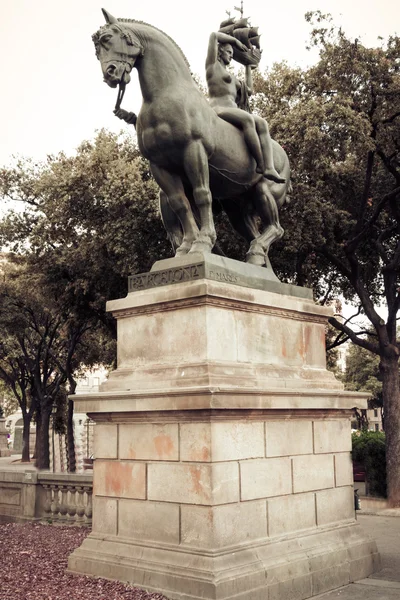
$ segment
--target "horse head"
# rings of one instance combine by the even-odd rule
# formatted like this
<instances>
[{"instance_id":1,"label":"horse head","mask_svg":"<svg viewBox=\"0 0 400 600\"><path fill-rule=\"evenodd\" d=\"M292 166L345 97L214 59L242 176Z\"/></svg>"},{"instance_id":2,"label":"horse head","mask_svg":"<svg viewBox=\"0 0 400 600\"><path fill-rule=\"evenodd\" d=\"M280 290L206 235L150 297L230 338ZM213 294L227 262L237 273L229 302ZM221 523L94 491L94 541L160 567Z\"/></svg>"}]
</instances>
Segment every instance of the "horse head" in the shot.
<instances>
[{"instance_id":1,"label":"horse head","mask_svg":"<svg viewBox=\"0 0 400 600\"><path fill-rule=\"evenodd\" d=\"M130 73L135 64L136 60L143 55L143 48L140 42L131 29L119 21L104 9L102 9L106 21L106 25L102 26L92 37L96 50L96 55L101 64L104 80L110 87L115 88L119 84L128 84L131 78Z\"/></svg>"}]
</instances>

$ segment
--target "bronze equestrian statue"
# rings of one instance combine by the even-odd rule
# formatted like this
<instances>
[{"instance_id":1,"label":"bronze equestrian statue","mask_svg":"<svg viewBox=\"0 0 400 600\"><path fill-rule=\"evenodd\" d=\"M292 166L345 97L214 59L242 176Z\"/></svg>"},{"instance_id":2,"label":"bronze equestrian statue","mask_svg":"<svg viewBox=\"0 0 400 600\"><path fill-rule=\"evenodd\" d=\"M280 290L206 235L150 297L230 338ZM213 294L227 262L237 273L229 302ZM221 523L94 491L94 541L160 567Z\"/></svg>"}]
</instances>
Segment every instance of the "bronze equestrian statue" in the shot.
<instances>
[{"instance_id":1,"label":"bronze equestrian statue","mask_svg":"<svg viewBox=\"0 0 400 600\"><path fill-rule=\"evenodd\" d=\"M279 222L278 210L284 203L291 186L289 160L282 146L268 137L270 156L262 143L263 127L255 122L259 117L250 116L262 150L257 162L248 147L248 137L242 131L249 123L237 127L233 123L234 119L221 113L218 102L211 98L210 104L201 92L192 78L187 60L178 46L168 35L151 25L131 19L117 19L103 9L106 23L93 37L97 56L100 61L105 82L112 88L120 87L120 100L133 68L137 68L143 99L143 103L137 119L132 113L120 112L119 101L116 111L117 116L127 117L136 127L139 150L149 160L152 173L161 190L160 205L163 221L177 256L197 252L210 253L217 239L213 219L213 202L219 204L226 213L234 229L250 243L245 261L253 264L270 267L268 252L270 245L284 234ZM209 69L218 59L218 34L212 34L216 57L209 51L207 59ZM243 54L245 46L232 41ZM233 97L232 87L224 95ZM259 232L257 215L263 224ZM232 105L231 111L242 111Z\"/></svg>"}]
</instances>

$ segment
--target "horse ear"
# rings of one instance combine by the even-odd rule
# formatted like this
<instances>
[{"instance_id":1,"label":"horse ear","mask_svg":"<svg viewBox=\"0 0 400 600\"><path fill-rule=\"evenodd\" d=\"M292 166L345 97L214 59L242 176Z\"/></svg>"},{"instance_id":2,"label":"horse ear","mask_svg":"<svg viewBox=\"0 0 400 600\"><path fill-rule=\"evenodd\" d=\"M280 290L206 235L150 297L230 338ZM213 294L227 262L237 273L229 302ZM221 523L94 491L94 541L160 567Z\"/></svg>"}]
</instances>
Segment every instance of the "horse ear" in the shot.
<instances>
[{"instance_id":1,"label":"horse ear","mask_svg":"<svg viewBox=\"0 0 400 600\"><path fill-rule=\"evenodd\" d=\"M111 24L119 23L118 22L118 20L114 17L107 11L103 8L102 7L102 11L106 21L106 23Z\"/></svg>"}]
</instances>

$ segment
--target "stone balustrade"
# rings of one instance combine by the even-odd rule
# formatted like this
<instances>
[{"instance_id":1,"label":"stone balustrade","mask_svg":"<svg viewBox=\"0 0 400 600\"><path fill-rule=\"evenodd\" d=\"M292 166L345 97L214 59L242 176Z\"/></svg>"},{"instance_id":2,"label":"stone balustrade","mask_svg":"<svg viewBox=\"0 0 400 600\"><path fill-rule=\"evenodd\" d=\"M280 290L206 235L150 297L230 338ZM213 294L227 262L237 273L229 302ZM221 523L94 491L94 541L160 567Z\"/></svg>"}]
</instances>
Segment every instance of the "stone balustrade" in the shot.
<instances>
[{"instance_id":1,"label":"stone balustrade","mask_svg":"<svg viewBox=\"0 0 400 600\"><path fill-rule=\"evenodd\" d=\"M84 475L64 474L46 474L39 474L38 481L45 493L45 498L42 506L45 518L50 521L65 525L91 525L92 519L92 477Z\"/></svg>"},{"instance_id":2,"label":"stone balustrade","mask_svg":"<svg viewBox=\"0 0 400 600\"><path fill-rule=\"evenodd\" d=\"M0 473L0 522L20 522L31 520L55 523L62 525L78 525L91 526L92 520L92 499L93 477L92 473L79 474L67 473L55 473L28 471L15 471L3 469Z\"/></svg>"}]
</instances>

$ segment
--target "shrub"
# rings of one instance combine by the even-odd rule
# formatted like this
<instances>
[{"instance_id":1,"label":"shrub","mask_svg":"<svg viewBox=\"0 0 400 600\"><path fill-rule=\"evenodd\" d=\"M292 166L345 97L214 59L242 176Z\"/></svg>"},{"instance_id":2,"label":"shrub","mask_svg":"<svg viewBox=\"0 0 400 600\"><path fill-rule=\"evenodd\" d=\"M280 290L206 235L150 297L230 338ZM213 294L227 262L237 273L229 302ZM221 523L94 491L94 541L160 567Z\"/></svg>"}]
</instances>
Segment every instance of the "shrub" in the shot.
<instances>
[{"instance_id":1,"label":"shrub","mask_svg":"<svg viewBox=\"0 0 400 600\"><path fill-rule=\"evenodd\" d=\"M2 407L0 404L0 418L3 418L4 416L4 412Z\"/></svg>"},{"instance_id":2,"label":"shrub","mask_svg":"<svg viewBox=\"0 0 400 600\"><path fill-rule=\"evenodd\" d=\"M386 497L387 492L386 487L386 467L385 444L385 436L384 432L368 431L352 433L352 452L353 460L362 464L366 470L367 488L368 495Z\"/></svg>"}]
</instances>

